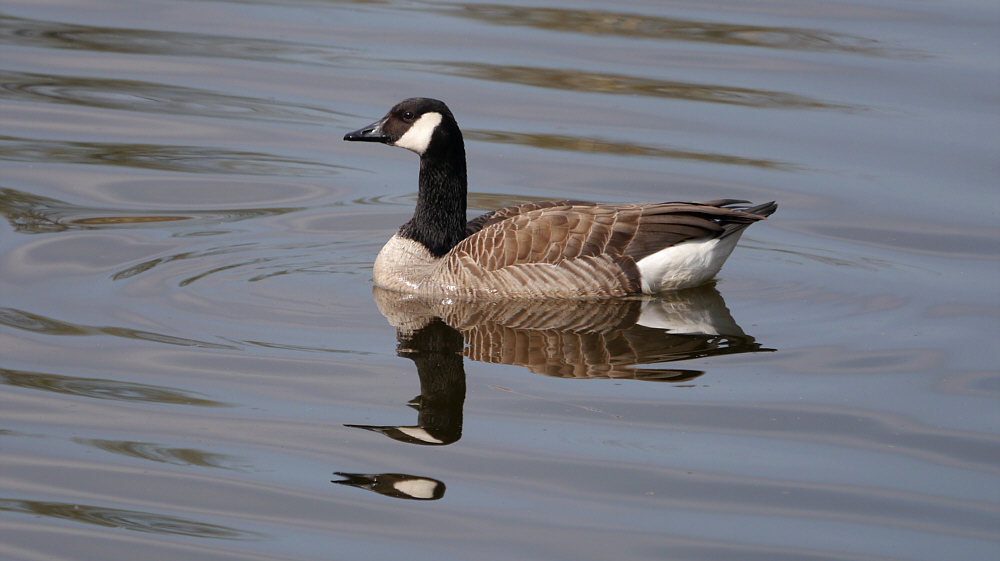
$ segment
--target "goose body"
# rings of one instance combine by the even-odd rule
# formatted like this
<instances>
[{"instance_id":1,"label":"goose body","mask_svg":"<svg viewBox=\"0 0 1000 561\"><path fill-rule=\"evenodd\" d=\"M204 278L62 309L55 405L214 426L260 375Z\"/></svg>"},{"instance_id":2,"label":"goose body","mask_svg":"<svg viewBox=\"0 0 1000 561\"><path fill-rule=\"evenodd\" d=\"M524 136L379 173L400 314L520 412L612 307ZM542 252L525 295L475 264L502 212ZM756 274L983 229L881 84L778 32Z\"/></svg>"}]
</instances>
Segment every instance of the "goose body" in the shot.
<instances>
[{"instance_id":1,"label":"goose body","mask_svg":"<svg viewBox=\"0 0 1000 561\"><path fill-rule=\"evenodd\" d=\"M414 215L385 245L374 262L374 283L391 290L426 295L473 297L529 298L534 297L595 299L684 289L706 283L718 273L747 226L772 214L778 206L772 202L745 209L745 201L726 199L694 203L606 204L578 201L550 201L510 206L468 220L466 216L467 180L464 143L455 118L443 102L425 98L410 98L399 103L381 120L344 136L344 140L378 142L409 149L420 156L419 192Z\"/></svg>"}]
</instances>

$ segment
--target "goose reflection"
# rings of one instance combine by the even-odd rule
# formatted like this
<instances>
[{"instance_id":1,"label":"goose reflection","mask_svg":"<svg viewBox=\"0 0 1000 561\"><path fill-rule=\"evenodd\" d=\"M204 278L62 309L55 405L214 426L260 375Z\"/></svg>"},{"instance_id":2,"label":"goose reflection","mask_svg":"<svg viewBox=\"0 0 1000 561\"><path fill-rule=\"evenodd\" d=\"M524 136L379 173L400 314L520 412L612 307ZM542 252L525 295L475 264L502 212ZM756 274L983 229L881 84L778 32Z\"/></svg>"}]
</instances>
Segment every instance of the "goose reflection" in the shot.
<instances>
[{"instance_id":1,"label":"goose reflection","mask_svg":"<svg viewBox=\"0 0 1000 561\"><path fill-rule=\"evenodd\" d=\"M592 301L571 301L559 300L484 302L421 297L374 288L374 297L379 310L397 330L397 353L414 361L420 380L421 394L409 402L418 412L416 426L345 425L383 434L397 441L423 445L448 445L460 439L466 386L463 358L489 363L515 365L546 376L583 379L629 379L675 383L688 382L705 373L699 370L640 365L655 365L712 356L767 351L736 324L717 289L708 285L657 297Z\"/></svg>"},{"instance_id":2,"label":"goose reflection","mask_svg":"<svg viewBox=\"0 0 1000 561\"><path fill-rule=\"evenodd\" d=\"M463 408L466 391L465 374L463 364L463 336L459 331L447 325L439 318L430 316L419 329L409 329L397 330L398 345L397 354L411 359L416 365L420 381L421 394L408 403L418 411L417 425L411 426L344 425L381 433L395 440L412 444L431 445L445 445L457 441L461 436Z\"/></svg>"}]
</instances>

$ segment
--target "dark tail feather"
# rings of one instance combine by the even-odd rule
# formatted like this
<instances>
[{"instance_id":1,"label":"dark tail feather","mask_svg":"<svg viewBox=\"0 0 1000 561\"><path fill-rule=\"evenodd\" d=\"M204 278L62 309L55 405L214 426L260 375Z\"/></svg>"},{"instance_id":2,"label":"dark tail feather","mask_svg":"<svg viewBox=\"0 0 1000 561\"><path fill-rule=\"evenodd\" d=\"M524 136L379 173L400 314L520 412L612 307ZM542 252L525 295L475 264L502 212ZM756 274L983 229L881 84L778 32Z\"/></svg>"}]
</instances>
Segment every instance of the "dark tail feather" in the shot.
<instances>
[{"instance_id":1,"label":"dark tail feather","mask_svg":"<svg viewBox=\"0 0 1000 561\"><path fill-rule=\"evenodd\" d=\"M752 214L767 217L774 213L778 206L775 201L770 201L772 202L764 203L741 211L748 214Z\"/></svg>"},{"instance_id":2,"label":"dark tail feather","mask_svg":"<svg viewBox=\"0 0 1000 561\"><path fill-rule=\"evenodd\" d=\"M764 217L770 216L777 208L778 204L774 201L747 208L745 206L751 204L750 201L734 199L717 199L713 200L696 202L695 204L718 207L730 208L744 213L756 215Z\"/></svg>"},{"instance_id":3,"label":"dark tail feather","mask_svg":"<svg viewBox=\"0 0 1000 561\"><path fill-rule=\"evenodd\" d=\"M723 238L740 233L751 224L759 220L763 220L775 212L778 206L775 201L769 202L745 209L739 209L741 213L751 216L752 220L746 221L731 222L723 225L724 231L719 238Z\"/></svg>"}]
</instances>

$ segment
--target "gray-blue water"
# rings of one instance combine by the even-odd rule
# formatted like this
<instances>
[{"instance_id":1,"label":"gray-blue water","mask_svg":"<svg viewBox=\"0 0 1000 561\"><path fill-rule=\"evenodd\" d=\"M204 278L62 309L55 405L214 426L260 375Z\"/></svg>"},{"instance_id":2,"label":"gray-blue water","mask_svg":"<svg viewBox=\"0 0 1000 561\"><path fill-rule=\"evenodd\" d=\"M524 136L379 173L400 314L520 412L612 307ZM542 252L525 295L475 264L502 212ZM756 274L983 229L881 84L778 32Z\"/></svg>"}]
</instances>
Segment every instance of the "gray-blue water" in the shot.
<instances>
[{"instance_id":1,"label":"gray-blue water","mask_svg":"<svg viewBox=\"0 0 1000 561\"><path fill-rule=\"evenodd\" d=\"M0 557L13 560L643 559L983 560L1000 557L1000 95L1000 9L991 1L538 2L511 4L370 1L6 0L0 6L0 243ZM472 209L478 212L521 201L567 198L625 202L730 198L780 202L774 217L749 229L714 286L649 301L452 307L403 301L372 289L371 265L382 244L412 213L418 159L402 149L341 142L343 134L378 119L394 102L416 95L446 100L466 133ZM635 324L640 313L685 326L669 331Z\"/></svg>"}]
</instances>

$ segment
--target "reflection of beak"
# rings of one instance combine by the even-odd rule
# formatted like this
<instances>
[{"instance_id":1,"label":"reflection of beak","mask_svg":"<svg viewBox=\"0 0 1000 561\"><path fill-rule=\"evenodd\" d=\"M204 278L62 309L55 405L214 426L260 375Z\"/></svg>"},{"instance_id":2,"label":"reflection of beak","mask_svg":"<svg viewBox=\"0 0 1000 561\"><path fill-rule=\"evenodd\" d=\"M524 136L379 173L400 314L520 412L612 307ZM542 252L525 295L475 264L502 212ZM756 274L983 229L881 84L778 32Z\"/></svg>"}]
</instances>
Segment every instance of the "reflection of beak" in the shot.
<instances>
[{"instance_id":1,"label":"reflection of beak","mask_svg":"<svg viewBox=\"0 0 1000 561\"><path fill-rule=\"evenodd\" d=\"M435 479L404 474L389 473L381 474L363 474L339 472L334 473L346 479L331 482L368 490L393 498L416 500L437 500L443 497L445 490L445 483Z\"/></svg>"},{"instance_id":2,"label":"reflection of beak","mask_svg":"<svg viewBox=\"0 0 1000 561\"><path fill-rule=\"evenodd\" d=\"M352 141L375 142L387 143L389 139L387 135L383 132L382 128L387 119L384 118L378 121L360 129L346 134L343 139L346 141Z\"/></svg>"}]
</instances>

